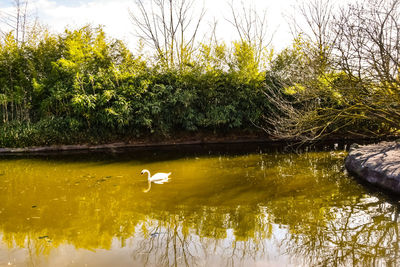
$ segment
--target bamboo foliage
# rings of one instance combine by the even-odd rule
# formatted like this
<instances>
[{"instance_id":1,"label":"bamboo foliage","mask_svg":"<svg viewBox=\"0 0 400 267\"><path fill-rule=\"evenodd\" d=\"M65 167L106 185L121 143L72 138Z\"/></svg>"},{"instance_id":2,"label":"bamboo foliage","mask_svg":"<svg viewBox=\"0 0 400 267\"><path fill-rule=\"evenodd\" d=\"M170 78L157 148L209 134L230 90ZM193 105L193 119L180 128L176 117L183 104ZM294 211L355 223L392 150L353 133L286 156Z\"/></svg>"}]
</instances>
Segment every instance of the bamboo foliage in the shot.
<instances>
[{"instance_id":1,"label":"bamboo foliage","mask_svg":"<svg viewBox=\"0 0 400 267\"><path fill-rule=\"evenodd\" d=\"M254 48L245 42L236 42L232 49L222 45L209 46L201 44L204 49L196 54L197 61L187 67L161 68L158 62L151 66L143 56L134 56L126 47L123 42L107 38L102 28L88 25L76 30L66 30L63 34L53 35L45 31L39 36L20 47L11 33L1 44L0 55L0 86L1 126L0 141L3 145L12 146L60 143L71 143L85 141L102 142L116 138L135 138L148 135L167 136L173 133L200 131L225 132L229 129L250 129L253 122L258 122L268 103L262 97L264 74L256 62Z\"/></svg>"},{"instance_id":2,"label":"bamboo foliage","mask_svg":"<svg viewBox=\"0 0 400 267\"><path fill-rule=\"evenodd\" d=\"M101 27L87 25L77 29L67 29L62 34L52 34L38 24L26 32L22 41L15 31L5 34L0 42L0 146L15 146L91 142L104 142L149 137L163 138L180 134L190 135L196 132L223 134L236 131L258 133L260 128L272 137L314 140L336 135L379 136L398 133L400 124L399 65L399 0L368 0L368 4L345 5L331 10L332 1L313 1L299 9L311 29L304 31L299 30L291 45L276 54L266 47L265 35L267 23L265 14L243 5L241 11L232 7L232 25L239 35L240 39L231 43L218 42L214 32L209 40L198 42L197 37L205 10L196 13L193 9L195 2L190 0L158 0L146 1L138 0L130 15L138 33L142 38L143 50L150 49L150 56L142 53L134 55L122 41L109 38Z\"/></svg>"}]
</instances>

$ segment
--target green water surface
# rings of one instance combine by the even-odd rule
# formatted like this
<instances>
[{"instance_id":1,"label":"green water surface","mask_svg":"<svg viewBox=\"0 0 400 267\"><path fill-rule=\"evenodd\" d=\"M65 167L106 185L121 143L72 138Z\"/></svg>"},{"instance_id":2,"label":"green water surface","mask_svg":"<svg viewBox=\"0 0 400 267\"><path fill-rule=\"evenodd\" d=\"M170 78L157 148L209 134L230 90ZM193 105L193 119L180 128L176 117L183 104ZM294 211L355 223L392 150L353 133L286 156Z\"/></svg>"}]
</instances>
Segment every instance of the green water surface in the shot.
<instances>
[{"instance_id":1,"label":"green water surface","mask_svg":"<svg viewBox=\"0 0 400 267\"><path fill-rule=\"evenodd\" d=\"M0 157L0 266L302 266L395 265L399 263L399 215L397 201L367 189L345 173L343 166L345 151L290 153L271 152L233 153L190 153L146 151L132 151L125 154L109 153L58 156ZM139 174L144 167L152 172L172 172L170 182L161 185L153 184L148 194L142 191L147 188L147 176Z\"/></svg>"}]
</instances>

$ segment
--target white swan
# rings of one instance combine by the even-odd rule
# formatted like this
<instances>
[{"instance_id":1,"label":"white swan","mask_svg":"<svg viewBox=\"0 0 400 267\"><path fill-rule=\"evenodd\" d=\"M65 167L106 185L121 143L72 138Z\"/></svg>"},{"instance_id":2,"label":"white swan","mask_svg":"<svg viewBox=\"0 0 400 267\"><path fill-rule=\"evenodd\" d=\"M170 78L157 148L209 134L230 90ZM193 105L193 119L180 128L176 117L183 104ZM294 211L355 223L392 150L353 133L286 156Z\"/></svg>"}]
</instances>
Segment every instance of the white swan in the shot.
<instances>
[{"instance_id":1,"label":"white swan","mask_svg":"<svg viewBox=\"0 0 400 267\"><path fill-rule=\"evenodd\" d=\"M150 191L151 187L151 182L153 182L157 184L162 184L169 181L169 175L171 175L171 173L157 173L152 176L151 175L149 170L145 169L144 168L141 172L142 175L147 172L148 174L148 188L143 192L147 192Z\"/></svg>"}]
</instances>

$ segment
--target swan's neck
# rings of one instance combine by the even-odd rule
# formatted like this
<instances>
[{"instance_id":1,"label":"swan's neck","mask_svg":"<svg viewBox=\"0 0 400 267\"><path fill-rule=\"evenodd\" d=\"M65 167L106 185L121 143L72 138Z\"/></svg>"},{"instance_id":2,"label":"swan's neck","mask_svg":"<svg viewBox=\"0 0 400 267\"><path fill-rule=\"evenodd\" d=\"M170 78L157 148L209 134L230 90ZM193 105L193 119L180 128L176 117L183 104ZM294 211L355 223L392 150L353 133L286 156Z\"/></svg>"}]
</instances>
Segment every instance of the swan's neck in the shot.
<instances>
[{"instance_id":1,"label":"swan's neck","mask_svg":"<svg viewBox=\"0 0 400 267\"><path fill-rule=\"evenodd\" d=\"M151 176L149 171L147 170L143 172L146 172L148 175L148 180L150 180Z\"/></svg>"}]
</instances>

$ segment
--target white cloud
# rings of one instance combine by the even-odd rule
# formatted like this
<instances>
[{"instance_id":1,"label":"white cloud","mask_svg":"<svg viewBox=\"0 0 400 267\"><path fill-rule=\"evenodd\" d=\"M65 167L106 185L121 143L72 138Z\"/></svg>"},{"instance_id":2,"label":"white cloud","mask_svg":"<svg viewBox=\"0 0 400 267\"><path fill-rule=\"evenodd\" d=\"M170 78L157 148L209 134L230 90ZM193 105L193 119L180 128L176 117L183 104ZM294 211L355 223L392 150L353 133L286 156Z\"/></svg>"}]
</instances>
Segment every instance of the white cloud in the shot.
<instances>
[{"instance_id":1,"label":"white cloud","mask_svg":"<svg viewBox=\"0 0 400 267\"><path fill-rule=\"evenodd\" d=\"M113 37L128 41L130 37L132 28L129 18L127 10L132 5L132 1L127 0L115 1L93 1L81 2L77 5L69 5L59 4L55 1L47 0L37 0L32 3L36 10L40 21L41 21L49 26L51 30L58 32L64 31L65 27L77 28L89 23L93 25L104 25L106 31Z\"/></svg>"},{"instance_id":2,"label":"white cloud","mask_svg":"<svg viewBox=\"0 0 400 267\"><path fill-rule=\"evenodd\" d=\"M273 45L280 49L290 44L292 38L289 27L284 17L285 12L286 13L293 8L291 7L296 4L299 0L282 0L278 1L270 0L248 0L243 2L246 6L250 6L250 5L256 9L259 15L263 15L265 11L267 15L267 21L268 31L267 35L272 36L273 34ZM229 4L231 0L205 0L205 3L211 16L213 16L219 20L219 28L217 31L218 36L226 40L233 40L238 38L237 34L227 19L231 19L231 10ZM240 0L236 0L237 6L236 5L237 11L239 14L242 8Z\"/></svg>"},{"instance_id":3,"label":"white cloud","mask_svg":"<svg viewBox=\"0 0 400 267\"><path fill-rule=\"evenodd\" d=\"M37 14L41 22L49 26L52 31L61 32L67 27L76 28L89 23L93 25L103 25L106 32L111 36L126 41L132 49L136 44L136 39L133 34L134 29L129 17L128 9L134 7L134 0L91 0L87 1L79 0L30 0L30 5ZM295 4L297 0L283 0L279 1L265 0L247 0L245 4L253 4L259 12L267 8L268 14L268 21L270 32L276 31L274 39L274 46L279 48L289 44L291 38L287 24L281 14L291 8L291 5ZM224 39L228 42L237 38L236 32L225 19L230 17L231 13L228 3L231 0L203 0L207 13L206 19L203 24L202 32L206 34L209 30L209 22L215 17L218 21L217 35L220 39ZM201 5L201 1L196 0L196 4Z\"/></svg>"}]
</instances>

